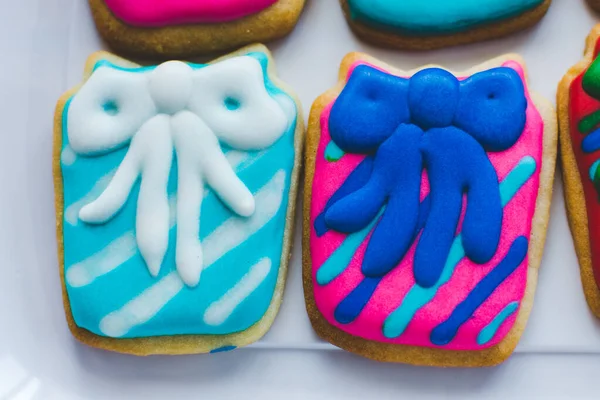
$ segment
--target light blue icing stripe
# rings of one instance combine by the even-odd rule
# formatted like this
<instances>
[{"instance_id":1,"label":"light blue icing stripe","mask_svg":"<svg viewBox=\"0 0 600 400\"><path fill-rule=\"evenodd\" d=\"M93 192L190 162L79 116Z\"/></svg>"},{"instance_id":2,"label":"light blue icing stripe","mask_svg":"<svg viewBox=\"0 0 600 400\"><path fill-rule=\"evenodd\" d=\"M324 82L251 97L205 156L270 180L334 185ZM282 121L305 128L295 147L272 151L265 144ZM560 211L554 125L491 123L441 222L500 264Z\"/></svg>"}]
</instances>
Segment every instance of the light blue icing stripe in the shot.
<instances>
[{"instance_id":1,"label":"light blue icing stripe","mask_svg":"<svg viewBox=\"0 0 600 400\"><path fill-rule=\"evenodd\" d=\"M348 266L360 246L369 234L385 210L383 208L377 216L367 227L360 231L349 235L347 237L344 241L323 264L318 270L316 275L317 283L321 285L327 285L342 273Z\"/></svg>"},{"instance_id":2,"label":"light blue icing stripe","mask_svg":"<svg viewBox=\"0 0 600 400\"><path fill-rule=\"evenodd\" d=\"M487 326L482 329L477 338L477 344L482 346L490 342L496 334L501 325L512 315L516 312L519 306L519 302L515 302L509 303Z\"/></svg>"},{"instance_id":3,"label":"light blue icing stripe","mask_svg":"<svg viewBox=\"0 0 600 400\"><path fill-rule=\"evenodd\" d=\"M216 260L203 272L199 286L194 288L184 287L148 321L134 327L121 337L130 338L184 334L230 334L248 329L263 317L271 302L279 272L288 205L291 172L294 166L295 151L294 140L296 120L282 138L264 152L249 152L235 171L252 193L258 193L278 174L283 174L283 193L278 194L283 200L273 216L252 235ZM132 240L123 240L109 250L119 253L117 265L107 273L80 287L67 284L67 290L74 320L78 326L103 337L99 322L106 316L120 309L175 271L175 229L170 229L169 246L159 276L153 279L135 246L131 249ZM128 200L120 212L106 224L98 225L63 223L65 273L74 265L106 250L108 245L134 230L136 209L139 187L139 181L134 187ZM119 166L128 148L123 148L100 157L66 157L67 162L62 164L65 210L89 194L100 179ZM215 326L205 323L204 314L211 304L220 299L248 274L252 261L264 258L272 259L272 265L262 283L235 307L234 311L222 324ZM234 214L210 191L202 204L201 240L208 238ZM169 179L168 192L170 196L176 195L177 185L177 166L174 162ZM286 95L265 73L265 86L272 96ZM266 72L268 59L264 53L247 54L258 60ZM118 67L138 74L149 71L152 67L127 69ZM117 67L103 60L96 63L96 68ZM68 132L63 128L63 150L68 149ZM66 103L63 118L65 128L70 103ZM203 65L189 64L194 68L203 68ZM168 288L173 292L177 287ZM224 146L224 152L230 150Z\"/></svg>"},{"instance_id":4,"label":"light blue icing stripe","mask_svg":"<svg viewBox=\"0 0 600 400\"><path fill-rule=\"evenodd\" d=\"M345 155L344 151L340 149L334 141L330 141L326 148L325 153L325 157L327 161L334 162L339 160Z\"/></svg>"},{"instance_id":5,"label":"light blue icing stripe","mask_svg":"<svg viewBox=\"0 0 600 400\"><path fill-rule=\"evenodd\" d=\"M430 288L423 288L417 285L413 286L403 300L399 307L388 316L383 327L383 332L384 336L391 339L399 337L403 333L414 316L419 310L434 298L439 288L450 280L458 263L465 257L464 248L462 242L461 235L457 235L453 243L440 280L435 285ZM503 206L505 206L523 186L536 171L536 163L533 157L527 155L519 162L500 184L500 192Z\"/></svg>"},{"instance_id":6,"label":"light blue icing stripe","mask_svg":"<svg viewBox=\"0 0 600 400\"><path fill-rule=\"evenodd\" d=\"M510 200L511 200L527 181L535 172L537 167L535 159L530 156L524 156L517 165L505 178L500 185L500 194L503 207L507 205Z\"/></svg>"},{"instance_id":7,"label":"light blue icing stripe","mask_svg":"<svg viewBox=\"0 0 600 400\"><path fill-rule=\"evenodd\" d=\"M516 16L541 4L544 0L347 0L350 8L352 18L372 25L385 27L402 32L417 34L425 34L448 33L466 30L474 26L506 19Z\"/></svg>"}]
</instances>

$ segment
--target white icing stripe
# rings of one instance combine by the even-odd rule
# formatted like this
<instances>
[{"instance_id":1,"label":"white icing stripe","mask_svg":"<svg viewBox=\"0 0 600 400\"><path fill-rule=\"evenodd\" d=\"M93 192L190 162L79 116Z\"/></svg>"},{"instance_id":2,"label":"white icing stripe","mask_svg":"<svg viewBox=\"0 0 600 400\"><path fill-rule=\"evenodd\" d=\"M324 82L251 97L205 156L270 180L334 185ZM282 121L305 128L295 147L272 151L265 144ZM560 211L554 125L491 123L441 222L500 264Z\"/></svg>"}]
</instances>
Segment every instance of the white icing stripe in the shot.
<instances>
[{"instance_id":1,"label":"white icing stripe","mask_svg":"<svg viewBox=\"0 0 600 400\"><path fill-rule=\"evenodd\" d=\"M235 150L229 150L225 155L226 158L230 166L235 170L246 161L250 159L250 157L249 153ZM258 158L258 154L257 153L256 158Z\"/></svg>"},{"instance_id":2,"label":"white icing stripe","mask_svg":"<svg viewBox=\"0 0 600 400\"><path fill-rule=\"evenodd\" d=\"M71 204L66 208L64 217L66 222L75 227L79 219L79 213L82 208L100 196L109 184L111 181L117 169L115 168L99 179L92 188L88 194Z\"/></svg>"},{"instance_id":3,"label":"white icing stripe","mask_svg":"<svg viewBox=\"0 0 600 400\"><path fill-rule=\"evenodd\" d=\"M159 312L166 302L167 302L183 289L184 283L176 273L170 273L162 279L156 284L150 287L119 310L109 314L100 321L100 330L106 335L112 337L119 337L124 335L133 327L142 324L150 319Z\"/></svg>"},{"instance_id":4,"label":"white icing stripe","mask_svg":"<svg viewBox=\"0 0 600 400\"><path fill-rule=\"evenodd\" d=\"M247 274L243 276L241 280L218 300L211 304L204 314L204 321L207 325L214 326L218 326L224 323L231 315L234 311L247 297L251 295L266 278L271 270L272 263L269 258L264 258L256 264L252 266Z\"/></svg>"},{"instance_id":5,"label":"white icing stripe","mask_svg":"<svg viewBox=\"0 0 600 400\"><path fill-rule=\"evenodd\" d=\"M239 245L265 225L269 221L273 218L279 209L282 201L286 175L284 170L279 170L267 184L255 195L255 199L257 207L254 214L249 218L232 217L227 220L202 241L205 248L204 257L206 268L215 263L220 257Z\"/></svg>"},{"instance_id":6,"label":"white icing stripe","mask_svg":"<svg viewBox=\"0 0 600 400\"><path fill-rule=\"evenodd\" d=\"M266 185L257 192L255 196L257 208L253 216L247 219L235 216L228 219L203 241L206 250L204 255L205 259L204 269L208 268L229 251L244 242L265 225L276 215L281 206L285 189L285 171L280 169ZM184 283L176 272L172 272L163 279L147 289L120 309L104 317L100 324L100 329L105 335L113 337L120 337L124 335L136 326L147 322L180 292L171 289L176 285L172 282L179 282L182 290ZM144 318L140 318L139 309L148 310L153 310L153 313L145 312ZM166 284L165 280L170 283Z\"/></svg>"},{"instance_id":7,"label":"white icing stripe","mask_svg":"<svg viewBox=\"0 0 600 400\"><path fill-rule=\"evenodd\" d=\"M108 244L103 250L80 262L72 265L66 272L66 278L69 285L75 288L86 286L90 284L99 277L107 274L115 269L133 257L138 251L137 243L134 230L130 230ZM169 219L170 229L176 225L176 196L172 195L169 199Z\"/></svg>"},{"instance_id":8,"label":"white icing stripe","mask_svg":"<svg viewBox=\"0 0 600 400\"><path fill-rule=\"evenodd\" d=\"M118 266L124 263L136 254L138 250L134 232L132 229L110 243L100 252L95 254L81 262L72 265L66 272L66 277L68 284L72 287L77 288L85 286L90 284L98 277L106 274L112 271Z\"/></svg>"},{"instance_id":9,"label":"white icing stripe","mask_svg":"<svg viewBox=\"0 0 600 400\"><path fill-rule=\"evenodd\" d=\"M98 198L80 210L79 217L85 222L99 224L107 223L125 204L136 181L142 176L136 216L136 238L140 252L152 276L158 276L169 243L167 187L174 149L177 155L178 185L176 267L184 282L192 287L198 284L204 263L202 245L199 239L200 213L205 185L211 187L224 204L240 216L249 217L254 213L255 203L252 194L227 163L220 142L238 150L262 150L271 146L289 129L291 105L272 97L265 86L264 71L259 61L251 57L236 57L198 69L179 61L166 62L147 72L137 74L108 67L98 68L71 101L67 119L69 143L75 152L85 155L105 153L130 143L127 153L110 183Z\"/></svg>"},{"instance_id":10,"label":"white icing stripe","mask_svg":"<svg viewBox=\"0 0 600 400\"><path fill-rule=\"evenodd\" d=\"M91 284L94 280L112 271L128 260L136 254L138 250L134 230L130 230L111 242L99 252L89 257L82 261L72 265L66 272L66 279L70 286L77 288ZM105 175L85 197L68 207L65 213L65 220L70 215L74 214L75 222L76 223L78 211L83 205L87 203L100 193L103 189L100 185L107 186L115 171L111 171L109 174ZM240 172L251 166L260 157L260 153L255 157L249 159L248 153L233 151L229 151L226 156L232 167L239 170ZM176 224L176 195L169 196L169 226L171 230ZM243 162L248 160L248 164L240 168Z\"/></svg>"}]
</instances>

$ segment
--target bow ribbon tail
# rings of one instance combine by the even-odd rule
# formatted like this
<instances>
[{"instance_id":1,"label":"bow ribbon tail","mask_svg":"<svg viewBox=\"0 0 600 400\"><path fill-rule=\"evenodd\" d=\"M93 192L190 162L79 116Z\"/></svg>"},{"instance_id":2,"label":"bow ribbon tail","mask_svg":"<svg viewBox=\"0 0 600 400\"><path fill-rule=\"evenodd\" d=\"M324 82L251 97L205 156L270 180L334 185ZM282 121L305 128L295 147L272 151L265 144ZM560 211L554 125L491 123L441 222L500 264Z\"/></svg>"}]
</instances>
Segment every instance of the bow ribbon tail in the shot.
<instances>
[{"instance_id":1,"label":"bow ribbon tail","mask_svg":"<svg viewBox=\"0 0 600 400\"><path fill-rule=\"evenodd\" d=\"M204 266L216 260L203 260L202 245L199 238L200 226L200 218L205 184L213 189L219 198L233 211L242 216L251 216L254 212L255 205L253 195L233 171L221 149L217 137L202 119L190 111L182 111L172 117L171 124L174 145L177 156L178 170L177 231L176 260L177 269L183 281L189 286L197 286Z\"/></svg>"},{"instance_id":2,"label":"bow ribbon tail","mask_svg":"<svg viewBox=\"0 0 600 400\"><path fill-rule=\"evenodd\" d=\"M169 216L169 209L166 185L172 161L172 147L168 117L163 115L152 118L145 123L135 135L124 158L111 181L99 197L95 200L81 209L79 216L83 222L98 224L105 223L116 215L126 203L135 184L140 176L142 177L137 207L136 228L136 238L138 247L152 275L157 277L168 246Z\"/></svg>"}]
</instances>

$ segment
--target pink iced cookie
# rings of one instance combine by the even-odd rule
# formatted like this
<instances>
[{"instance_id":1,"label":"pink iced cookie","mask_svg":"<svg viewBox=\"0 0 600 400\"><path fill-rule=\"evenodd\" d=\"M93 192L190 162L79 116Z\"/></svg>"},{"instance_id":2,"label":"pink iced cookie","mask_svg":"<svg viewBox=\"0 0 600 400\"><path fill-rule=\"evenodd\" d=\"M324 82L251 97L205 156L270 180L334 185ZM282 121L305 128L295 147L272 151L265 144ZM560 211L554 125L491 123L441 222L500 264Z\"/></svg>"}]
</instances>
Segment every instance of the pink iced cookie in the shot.
<instances>
[{"instance_id":1,"label":"pink iced cookie","mask_svg":"<svg viewBox=\"0 0 600 400\"><path fill-rule=\"evenodd\" d=\"M154 27L183 24L227 22L256 13L274 4L277 0L151 0L105 0L108 7L119 19L133 26L148 27Z\"/></svg>"},{"instance_id":2,"label":"pink iced cookie","mask_svg":"<svg viewBox=\"0 0 600 400\"><path fill-rule=\"evenodd\" d=\"M98 31L106 42L119 53L135 58L172 59L179 59L232 51L246 45L274 40L287 35L293 30L301 14L306 0L88 0Z\"/></svg>"},{"instance_id":3,"label":"pink iced cookie","mask_svg":"<svg viewBox=\"0 0 600 400\"><path fill-rule=\"evenodd\" d=\"M454 75L442 69L428 67L412 73L398 71L364 55L352 54L343 63L344 88L327 92L314 104L308 136L304 268L308 309L317 334L343 348L377 360L447 366L477 366L498 364L508 357L516 345L530 310L544 240L556 151L556 121L551 105L528 92L522 63L516 55L493 60L465 74Z\"/></svg>"}]
</instances>

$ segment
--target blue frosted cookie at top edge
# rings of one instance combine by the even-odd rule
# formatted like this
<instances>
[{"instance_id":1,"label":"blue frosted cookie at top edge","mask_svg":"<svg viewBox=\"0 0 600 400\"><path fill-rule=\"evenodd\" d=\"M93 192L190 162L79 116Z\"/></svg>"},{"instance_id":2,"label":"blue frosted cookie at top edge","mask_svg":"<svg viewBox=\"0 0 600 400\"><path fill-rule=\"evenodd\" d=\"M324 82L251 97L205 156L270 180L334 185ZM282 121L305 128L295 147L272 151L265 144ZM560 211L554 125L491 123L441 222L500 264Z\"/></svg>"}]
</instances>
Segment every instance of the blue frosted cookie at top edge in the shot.
<instances>
[{"instance_id":1,"label":"blue frosted cookie at top edge","mask_svg":"<svg viewBox=\"0 0 600 400\"><path fill-rule=\"evenodd\" d=\"M552 0L456 0L452 1L440 0L343 0L347 15L357 34L368 40L395 47L410 48L433 48L488 39L523 29L534 24L543 17ZM433 38L440 35L449 36L455 40L418 42L418 38ZM504 27L501 23L510 21L519 17L519 22L513 22L510 27ZM401 36L412 40L400 42L389 37ZM463 33L469 33L471 37L452 37ZM491 28L493 25L494 29L474 30L482 27Z\"/></svg>"}]
</instances>

